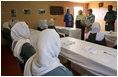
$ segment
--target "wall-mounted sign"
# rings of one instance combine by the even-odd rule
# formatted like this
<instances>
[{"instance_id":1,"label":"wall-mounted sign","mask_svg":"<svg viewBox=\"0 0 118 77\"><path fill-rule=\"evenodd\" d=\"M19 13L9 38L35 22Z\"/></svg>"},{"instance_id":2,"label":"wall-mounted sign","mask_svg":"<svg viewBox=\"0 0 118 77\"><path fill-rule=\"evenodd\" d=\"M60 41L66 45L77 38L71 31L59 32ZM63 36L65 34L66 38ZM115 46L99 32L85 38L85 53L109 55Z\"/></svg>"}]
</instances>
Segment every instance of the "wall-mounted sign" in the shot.
<instances>
[{"instance_id":1,"label":"wall-mounted sign","mask_svg":"<svg viewBox=\"0 0 118 77\"><path fill-rule=\"evenodd\" d=\"M38 14L45 14L45 9L39 9L38 12Z\"/></svg>"},{"instance_id":2,"label":"wall-mounted sign","mask_svg":"<svg viewBox=\"0 0 118 77\"><path fill-rule=\"evenodd\" d=\"M31 14L31 9L23 9L23 14Z\"/></svg>"},{"instance_id":3,"label":"wall-mounted sign","mask_svg":"<svg viewBox=\"0 0 118 77\"><path fill-rule=\"evenodd\" d=\"M16 17L17 15L17 10L15 9L11 9L11 17Z\"/></svg>"}]
</instances>

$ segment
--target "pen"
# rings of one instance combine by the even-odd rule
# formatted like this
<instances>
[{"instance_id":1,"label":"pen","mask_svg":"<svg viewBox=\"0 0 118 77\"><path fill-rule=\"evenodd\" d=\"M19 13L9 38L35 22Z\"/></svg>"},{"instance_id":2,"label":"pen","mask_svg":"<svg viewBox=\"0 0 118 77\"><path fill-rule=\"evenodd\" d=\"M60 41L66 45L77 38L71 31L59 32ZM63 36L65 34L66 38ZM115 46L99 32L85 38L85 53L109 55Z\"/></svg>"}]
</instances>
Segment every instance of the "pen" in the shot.
<instances>
[{"instance_id":1,"label":"pen","mask_svg":"<svg viewBox=\"0 0 118 77\"><path fill-rule=\"evenodd\" d=\"M115 55L113 55L107 52L104 52L104 53L109 55L115 57Z\"/></svg>"}]
</instances>

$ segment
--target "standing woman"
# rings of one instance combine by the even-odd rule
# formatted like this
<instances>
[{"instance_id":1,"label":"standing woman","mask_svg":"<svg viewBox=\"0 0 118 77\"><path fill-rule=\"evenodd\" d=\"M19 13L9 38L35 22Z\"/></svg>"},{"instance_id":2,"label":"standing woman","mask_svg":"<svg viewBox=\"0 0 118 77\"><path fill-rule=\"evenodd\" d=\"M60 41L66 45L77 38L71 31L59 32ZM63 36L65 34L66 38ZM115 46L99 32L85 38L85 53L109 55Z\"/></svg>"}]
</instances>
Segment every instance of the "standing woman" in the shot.
<instances>
[{"instance_id":1,"label":"standing woman","mask_svg":"<svg viewBox=\"0 0 118 77\"><path fill-rule=\"evenodd\" d=\"M45 29L47 30L43 30L40 34L38 39L37 46L38 50L37 51L33 56L29 58L25 65L24 74L26 76L72 76L72 72L71 72L65 67L61 64L59 59L58 58L59 55L61 50L61 43L60 38L57 32L53 29Z\"/></svg>"},{"instance_id":2,"label":"standing woman","mask_svg":"<svg viewBox=\"0 0 118 77\"><path fill-rule=\"evenodd\" d=\"M66 15L64 17L64 22L66 22L66 27L73 27L73 17L71 13L70 15L70 10L68 8L66 11Z\"/></svg>"}]
</instances>

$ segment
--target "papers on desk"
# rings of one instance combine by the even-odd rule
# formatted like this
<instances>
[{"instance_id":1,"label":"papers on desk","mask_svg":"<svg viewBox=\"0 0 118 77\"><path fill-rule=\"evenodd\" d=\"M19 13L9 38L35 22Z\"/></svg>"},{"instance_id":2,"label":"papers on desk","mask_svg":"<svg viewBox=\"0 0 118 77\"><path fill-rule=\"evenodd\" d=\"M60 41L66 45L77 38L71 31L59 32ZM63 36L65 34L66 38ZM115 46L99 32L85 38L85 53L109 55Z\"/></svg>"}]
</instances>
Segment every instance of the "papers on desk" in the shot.
<instances>
[{"instance_id":1,"label":"papers on desk","mask_svg":"<svg viewBox=\"0 0 118 77\"><path fill-rule=\"evenodd\" d=\"M72 41L67 41L69 40L65 41L61 41L62 43L62 45L68 46L76 43Z\"/></svg>"},{"instance_id":2,"label":"papers on desk","mask_svg":"<svg viewBox=\"0 0 118 77\"><path fill-rule=\"evenodd\" d=\"M117 74L117 50L115 49L103 46L88 42L77 39L70 37L64 37L66 38L61 38L62 44L66 44L66 45L62 45L62 47L60 55L64 57L74 63L80 66L85 69L91 73L95 75L104 76L104 75L107 76L116 76ZM70 42L75 42L75 44L74 44ZM67 44L69 46L66 46Z\"/></svg>"},{"instance_id":3,"label":"papers on desk","mask_svg":"<svg viewBox=\"0 0 118 77\"><path fill-rule=\"evenodd\" d=\"M93 54L97 53L96 49L94 47L88 46L86 47L85 48L85 52L93 53Z\"/></svg>"}]
</instances>

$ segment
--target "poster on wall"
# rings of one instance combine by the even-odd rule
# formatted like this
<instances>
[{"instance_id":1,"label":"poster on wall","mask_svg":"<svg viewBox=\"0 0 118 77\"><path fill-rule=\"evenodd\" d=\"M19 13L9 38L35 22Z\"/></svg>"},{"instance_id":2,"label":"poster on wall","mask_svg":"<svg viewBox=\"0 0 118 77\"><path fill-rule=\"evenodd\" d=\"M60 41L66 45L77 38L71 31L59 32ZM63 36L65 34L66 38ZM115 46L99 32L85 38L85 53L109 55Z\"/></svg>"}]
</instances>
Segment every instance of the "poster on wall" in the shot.
<instances>
[{"instance_id":1,"label":"poster on wall","mask_svg":"<svg viewBox=\"0 0 118 77\"><path fill-rule=\"evenodd\" d=\"M17 15L17 10L15 9L11 9L11 17L16 17Z\"/></svg>"},{"instance_id":2,"label":"poster on wall","mask_svg":"<svg viewBox=\"0 0 118 77\"><path fill-rule=\"evenodd\" d=\"M31 14L31 9L23 9L23 14Z\"/></svg>"},{"instance_id":3,"label":"poster on wall","mask_svg":"<svg viewBox=\"0 0 118 77\"><path fill-rule=\"evenodd\" d=\"M45 9L39 9L38 12L38 14L45 14Z\"/></svg>"}]
</instances>

